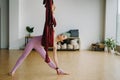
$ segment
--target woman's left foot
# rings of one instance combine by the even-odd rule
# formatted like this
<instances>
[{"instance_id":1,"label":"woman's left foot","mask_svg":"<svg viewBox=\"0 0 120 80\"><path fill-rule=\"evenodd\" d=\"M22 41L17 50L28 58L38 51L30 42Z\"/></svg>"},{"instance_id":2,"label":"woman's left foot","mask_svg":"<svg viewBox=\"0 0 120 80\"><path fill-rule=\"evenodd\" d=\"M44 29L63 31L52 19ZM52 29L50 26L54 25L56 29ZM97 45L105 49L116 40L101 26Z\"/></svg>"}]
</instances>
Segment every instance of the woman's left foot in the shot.
<instances>
[{"instance_id":1,"label":"woman's left foot","mask_svg":"<svg viewBox=\"0 0 120 80\"><path fill-rule=\"evenodd\" d=\"M8 74L9 76L13 76L14 74L10 72Z\"/></svg>"}]
</instances>

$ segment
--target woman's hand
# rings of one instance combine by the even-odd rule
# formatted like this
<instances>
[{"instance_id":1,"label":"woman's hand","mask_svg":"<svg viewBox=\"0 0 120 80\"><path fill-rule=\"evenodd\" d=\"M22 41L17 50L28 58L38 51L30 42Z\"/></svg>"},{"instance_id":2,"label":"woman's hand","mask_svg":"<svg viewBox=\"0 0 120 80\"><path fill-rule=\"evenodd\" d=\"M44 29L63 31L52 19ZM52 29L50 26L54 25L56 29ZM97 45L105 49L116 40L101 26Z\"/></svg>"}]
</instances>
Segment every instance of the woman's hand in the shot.
<instances>
[{"instance_id":1,"label":"woman's hand","mask_svg":"<svg viewBox=\"0 0 120 80\"><path fill-rule=\"evenodd\" d=\"M56 69L58 75L69 75L69 74L64 72L63 70L58 68L59 69Z\"/></svg>"}]
</instances>

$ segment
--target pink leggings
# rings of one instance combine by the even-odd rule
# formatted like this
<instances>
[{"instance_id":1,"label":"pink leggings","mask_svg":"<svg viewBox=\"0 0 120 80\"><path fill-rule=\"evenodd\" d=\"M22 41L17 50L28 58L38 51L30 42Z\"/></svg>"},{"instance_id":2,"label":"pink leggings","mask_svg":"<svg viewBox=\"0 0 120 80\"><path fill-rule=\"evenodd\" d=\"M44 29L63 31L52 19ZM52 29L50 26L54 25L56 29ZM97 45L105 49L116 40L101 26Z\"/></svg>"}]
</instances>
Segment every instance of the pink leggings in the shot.
<instances>
[{"instance_id":1,"label":"pink leggings","mask_svg":"<svg viewBox=\"0 0 120 80\"><path fill-rule=\"evenodd\" d=\"M41 40L42 36L35 36L37 37L32 38L26 46L26 47L22 55L20 56L12 70L11 73L14 74L17 69L22 63L29 54L33 48L34 49L41 55L41 56L45 61L45 57L46 53L44 49L41 45ZM52 60L50 58L50 62L48 63L47 63L51 68L56 69L56 66Z\"/></svg>"}]
</instances>

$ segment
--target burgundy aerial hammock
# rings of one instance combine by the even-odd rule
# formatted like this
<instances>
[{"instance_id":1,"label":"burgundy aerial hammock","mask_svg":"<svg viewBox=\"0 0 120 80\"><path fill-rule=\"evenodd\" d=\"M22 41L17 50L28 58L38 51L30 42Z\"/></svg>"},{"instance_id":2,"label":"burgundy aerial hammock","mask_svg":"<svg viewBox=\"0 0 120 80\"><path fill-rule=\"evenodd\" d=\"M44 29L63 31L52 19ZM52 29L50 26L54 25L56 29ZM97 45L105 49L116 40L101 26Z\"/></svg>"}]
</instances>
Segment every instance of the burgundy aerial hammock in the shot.
<instances>
[{"instance_id":1,"label":"burgundy aerial hammock","mask_svg":"<svg viewBox=\"0 0 120 80\"><path fill-rule=\"evenodd\" d=\"M42 37L42 45L44 46L46 53L46 55L45 62L49 63L50 61L48 54L48 47L53 47L54 41L54 28L56 25L56 21L53 15L53 9L54 11L53 7L54 9L54 4L53 0L43 0L43 4L45 5L46 11L45 20L44 29Z\"/></svg>"}]
</instances>

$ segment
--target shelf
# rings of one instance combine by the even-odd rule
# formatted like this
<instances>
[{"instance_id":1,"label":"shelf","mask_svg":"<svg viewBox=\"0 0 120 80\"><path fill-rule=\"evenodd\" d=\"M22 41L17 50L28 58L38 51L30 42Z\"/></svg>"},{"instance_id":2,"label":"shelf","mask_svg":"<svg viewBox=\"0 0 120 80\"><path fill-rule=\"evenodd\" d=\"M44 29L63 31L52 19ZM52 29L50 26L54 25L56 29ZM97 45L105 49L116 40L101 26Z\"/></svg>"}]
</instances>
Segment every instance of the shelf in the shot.
<instances>
[{"instance_id":1,"label":"shelf","mask_svg":"<svg viewBox=\"0 0 120 80\"><path fill-rule=\"evenodd\" d=\"M79 51L81 49L57 49L57 51ZM52 48L47 49L50 51L51 51L54 49Z\"/></svg>"},{"instance_id":2,"label":"shelf","mask_svg":"<svg viewBox=\"0 0 120 80\"><path fill-rule=\"evenodd\" d=\"M57 49L57 51L79 51L79 49Z\"/></svg>"},{"instance_id":3,"label":"shelf","mask_svg":"<svg viewBox=\"0 0 120 80\"><path fill-rule=\"evenodd\" d=\"M57 47L58 49L56 50L61 51L76 51L80 50L80 38L78 37L70 37L68 38L62 42L58 42Z\"/></svg>"},{"instance_id":4,"label":"shelf","mask_svg":"<svg viewBox=\"0 0 120 80\"><path fill-rule=\"evenodd\" d=\"M79 39L79 37L68 37L68 39Z\"/></svg>"}]
</instances>

